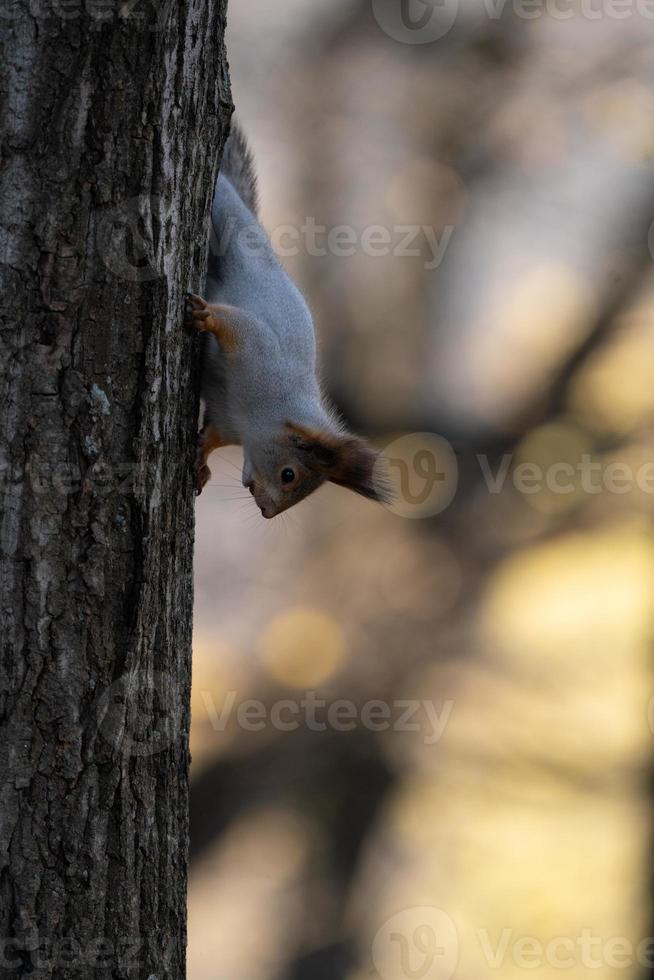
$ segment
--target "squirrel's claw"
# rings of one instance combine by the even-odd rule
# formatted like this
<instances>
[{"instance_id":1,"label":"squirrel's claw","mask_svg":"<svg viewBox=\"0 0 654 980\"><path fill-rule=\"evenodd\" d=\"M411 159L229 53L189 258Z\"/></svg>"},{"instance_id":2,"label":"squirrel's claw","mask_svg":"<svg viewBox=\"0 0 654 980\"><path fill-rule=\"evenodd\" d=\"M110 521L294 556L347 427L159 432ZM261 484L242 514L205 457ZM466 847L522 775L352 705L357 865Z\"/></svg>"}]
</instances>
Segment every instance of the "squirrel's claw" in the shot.
<instances>
[{"instance_id":1,"label":"squirrel's claw","mask_svg":"<svg viewBox=\"0 0 654 980\"><path fill-rule=\"evenodd\" d=\"M205 432L199 432L197 439L197 446L194 469L196 486L195 491L197 497L201 494L204 487L211 477L211 472L206 461L206 445L207 441Z\"/></svg>"},{"instance_id":2,"label":"squirrel's claw","mask_svg":"<svg viewBox=\"0 0 654 980\"><path fill-rule=\"evenodd\" d=\"M211 478L211 471L206 463L195 473L195 496L198 498Z\"/></svg>"},{"instance_id":3,"label":"squirrel's claw","mask_svg":"<svg viewBox=\"0 0 654 980\"><path fill-rule=\"evenodd\" d=\"M187 293L185 304L185 325L188 329L201 331L205 329L205 321L209 319L212 315L207 303L203 298L191 293Z\"/></svg>"},{"instance_id":4,"label":"squirrel's claw","mask_svg":"<svg viewBox=\"0 0 654 980\"><path fill-rule=\"evenodd\" d=\"M205 486L210 479L211 475L211 471L206 463L196 469L195 473L196 485L195 491L197 497L201 494Z\"/></svg>"}]
</instances>

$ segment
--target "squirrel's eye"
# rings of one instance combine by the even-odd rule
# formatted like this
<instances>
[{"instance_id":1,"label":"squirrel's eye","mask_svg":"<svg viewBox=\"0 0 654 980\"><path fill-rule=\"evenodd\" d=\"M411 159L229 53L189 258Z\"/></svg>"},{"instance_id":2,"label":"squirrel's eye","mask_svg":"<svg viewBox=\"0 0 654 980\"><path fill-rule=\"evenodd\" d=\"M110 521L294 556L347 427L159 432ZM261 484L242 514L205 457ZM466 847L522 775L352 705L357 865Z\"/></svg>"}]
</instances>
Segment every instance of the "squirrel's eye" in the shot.
<instances>
[{"instance_id":1,"label":"squirrel's eye","mask_svg":"<svg viewBox=\"0 0 654 980\"><path fill-rule=\"evenodd\" d=\"M295 478L295 472L292 468L288 467L282 470L281 475L281 479L283 484L289 484L293 482Z\"/></svg>"}]
</instances>

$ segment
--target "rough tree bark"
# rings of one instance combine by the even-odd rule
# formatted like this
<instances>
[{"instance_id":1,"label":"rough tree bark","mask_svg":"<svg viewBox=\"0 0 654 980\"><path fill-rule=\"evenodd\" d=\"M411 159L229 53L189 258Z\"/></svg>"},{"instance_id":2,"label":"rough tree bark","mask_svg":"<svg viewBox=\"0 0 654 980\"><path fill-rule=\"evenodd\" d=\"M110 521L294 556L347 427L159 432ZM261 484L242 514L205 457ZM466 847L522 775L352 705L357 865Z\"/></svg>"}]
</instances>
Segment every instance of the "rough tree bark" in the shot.
<instances>
[{"instance_id":1,"label":"rough tree bark","mask_svg":"<svg viewBox=\"0 0 654 980\"><path fill-rule=\"evenodd\" d=\"M188 744L192 592L193 497L192 468L196 400L194 341L180 329L184 290L201 287L211 191L232 108L224 48L225 0L163 0L159 6L112 0L5 0L0 13L1 199L2 319L0 323L0 605L2 653L0 684L0 975L43 978L134 977L180 980L185 974Z\"/></svg>"}]
</instances>

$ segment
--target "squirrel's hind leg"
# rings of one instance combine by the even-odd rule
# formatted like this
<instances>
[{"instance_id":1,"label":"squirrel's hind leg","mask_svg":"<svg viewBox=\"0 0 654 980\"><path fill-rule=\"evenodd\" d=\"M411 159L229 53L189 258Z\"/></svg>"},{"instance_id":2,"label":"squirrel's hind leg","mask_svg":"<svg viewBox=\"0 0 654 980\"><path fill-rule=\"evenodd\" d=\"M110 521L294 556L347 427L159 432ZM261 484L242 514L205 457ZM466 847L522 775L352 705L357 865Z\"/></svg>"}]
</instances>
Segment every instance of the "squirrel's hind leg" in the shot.
<instances>
[{"instance_id":1,"label":"squirrel's hind leg","mask_svg":"<svg viewBox=\"0 0 654 980\"><path fill-rule=\"evenodd\" d=\"M200 332L208 332L214 334L218 341L222 350L227 353L233 353L238 350L239 346L237 334L234 323L234 309L225 305L209 305L203 298L193 294L188 294L186 309L186 324Z\"/></svg>"}]
</instances>

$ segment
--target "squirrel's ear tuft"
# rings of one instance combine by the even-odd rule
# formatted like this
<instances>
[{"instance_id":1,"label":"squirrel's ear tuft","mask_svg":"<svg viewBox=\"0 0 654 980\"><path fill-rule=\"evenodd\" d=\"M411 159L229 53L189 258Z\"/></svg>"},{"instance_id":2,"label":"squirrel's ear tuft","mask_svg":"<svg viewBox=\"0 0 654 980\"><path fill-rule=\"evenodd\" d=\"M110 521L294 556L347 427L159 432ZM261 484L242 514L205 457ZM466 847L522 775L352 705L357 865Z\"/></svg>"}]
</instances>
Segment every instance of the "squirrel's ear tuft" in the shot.
<instances>
[{"instance_id":1,"label":"squirrel's ear tuft","mask_svg":"<svg viewBox=\"0 0 654 980\"><path fill-rule=\"evenodd\" d=\"M379 502L389 502L392 494L380 454L359 437L348 435L340 438L336 461L327 474L327 479L336 484L347 488L369 499Z\"/></svg>"},{"instance_id":2,"label":"squirrel's ear tuft","mask_svg":"<svg viewBox=\"0 0 654 980\"><path fill-rule=\"evenodd\" d=\"M351 434L307 428L289 423L287 429L291 442L304 459L307 465L320 472L324 479L347 488L372 500L389 503L393 496L380 454L369 446L364 440Z\"/></svg>"}]
</instances>

